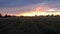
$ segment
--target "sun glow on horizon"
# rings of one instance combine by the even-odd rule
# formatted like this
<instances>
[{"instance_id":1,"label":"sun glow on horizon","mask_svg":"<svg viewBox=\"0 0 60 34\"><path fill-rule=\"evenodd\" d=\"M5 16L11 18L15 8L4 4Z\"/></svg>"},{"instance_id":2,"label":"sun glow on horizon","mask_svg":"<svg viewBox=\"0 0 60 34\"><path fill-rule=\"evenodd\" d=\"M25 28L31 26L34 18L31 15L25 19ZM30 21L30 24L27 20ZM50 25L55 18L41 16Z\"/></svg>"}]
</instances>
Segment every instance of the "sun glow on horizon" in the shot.
<instances>
[{"instance_id":1,"label":"sun glow on horizon","mask_svg":"<svg viewBox=\"0 0 60 34\"><path fill-rule=\"evenodd\" d=\"M36 16L44 15L44 16L53 14L54 15L58 15L59 14L60 16L60 12L53 12L49 13L40 11L41 12L36 12L32 11L32 12L21 13L16 15L17 16L33 16L38 15Z\"/></svg>"},{"instance_id":2,"label":"sun glow on horizon","mask_svg":"<svg viewBox=\"0 0 60 34\"><path fill-rule=\"evenodd\" d=\"M17 14L17 16L33 16L38 15L36 16L43 15L45 14L40 11L41 12L34 11L30 11L32 12L28 12Z\"/></svg>"},{"instance_id":3,"label":"sun glow on horizon","mask_svg":"<svg viewBox=\"0 0 60 34\"><path fill-rule=\"evenodd\" d=\"M43 15L44 16L54 14L52 15L56 15L59 14L60 16L60 12L56 12L58 11L54 9L50 9L49 7L45 8L47 7L36 7L38 8L34 8L32 11L26 12L21 13L16 15L17 16L33 16L37 15L38 16ZM44 8L44 9L43 10L43 8ZM54 11L54 12L53 13L53 11Z\"/></svg>"}]
</instances>

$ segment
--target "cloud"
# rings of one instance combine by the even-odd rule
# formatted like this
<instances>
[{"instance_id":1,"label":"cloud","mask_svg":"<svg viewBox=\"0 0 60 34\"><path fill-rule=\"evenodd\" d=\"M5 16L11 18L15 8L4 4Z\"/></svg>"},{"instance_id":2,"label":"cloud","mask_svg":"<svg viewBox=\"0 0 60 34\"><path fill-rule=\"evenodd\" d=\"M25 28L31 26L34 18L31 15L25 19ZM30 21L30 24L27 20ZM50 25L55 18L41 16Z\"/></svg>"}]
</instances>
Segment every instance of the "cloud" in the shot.
<instances>
[{"instance_id":1,"label":"cloud","mask_svg":"<svg viewBox=\"0 0 60 34\"><path fill-rule=\"evenodd\" d=\"M39 9L43 11L44 7L46 9L52 9L50 8L55 9L56 7L56 9L60 8L60 0L0 0L0 13L5 14L17 14L21 13L28 12L35 10L35 8L40 8L42 9ZM45 11L45 10L44 9L44 11Z\"/></svg>"},{"instance_id":2,"label":"cloud","mask_svg":"<svg viewBox=\"0 0 60 34\"><path fill-rule=\"evenodd\" d=\"M24 6L34 4L39 3L45 1L43 0L0 0L0 7L9 7L20 6Z\"/></svg>"}]
</instances>

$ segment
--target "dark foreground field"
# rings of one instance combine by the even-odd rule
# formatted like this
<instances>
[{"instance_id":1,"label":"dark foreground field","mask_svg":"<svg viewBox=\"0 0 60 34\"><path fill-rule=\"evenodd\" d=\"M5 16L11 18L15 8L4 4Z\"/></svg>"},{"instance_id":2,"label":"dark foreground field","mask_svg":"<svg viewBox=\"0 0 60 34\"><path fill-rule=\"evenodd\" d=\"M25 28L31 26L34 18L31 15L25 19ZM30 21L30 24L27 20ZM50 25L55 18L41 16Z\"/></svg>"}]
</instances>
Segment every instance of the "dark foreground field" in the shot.
<instances>
[{"instance_id":1,"label":"dark foreground field","mask_svg":"<svg viewBox=\"0 0 60 34\"><path fill-rule=\"evenodd\" d=\"M0 18L0 34L60 34L60 17L2 17L4 18Z\"/></svg>"}]
</instances>

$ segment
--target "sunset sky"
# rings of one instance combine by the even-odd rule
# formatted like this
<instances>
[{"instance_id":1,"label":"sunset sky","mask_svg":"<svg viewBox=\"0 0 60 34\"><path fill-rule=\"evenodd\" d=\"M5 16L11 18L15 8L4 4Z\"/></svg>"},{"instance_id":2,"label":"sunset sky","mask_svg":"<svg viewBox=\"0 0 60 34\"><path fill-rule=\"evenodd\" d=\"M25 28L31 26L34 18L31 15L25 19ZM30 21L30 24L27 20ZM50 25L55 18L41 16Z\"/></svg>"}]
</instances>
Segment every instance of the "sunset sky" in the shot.
<instances>
[{"instance_id":1,"label":"sunset sky","mask_svg":"<svg viewBox=\"0 0 60 34\"><path fill-rule=\"evenodd\" d=\"M60 13L60 0L0 0L0 13L4 14L2 15L9 14L19 16L23 15L24 16L34 16L36 14L37 15L41 15L54 14L55 15Z\"/></svg>"}]
</instances>

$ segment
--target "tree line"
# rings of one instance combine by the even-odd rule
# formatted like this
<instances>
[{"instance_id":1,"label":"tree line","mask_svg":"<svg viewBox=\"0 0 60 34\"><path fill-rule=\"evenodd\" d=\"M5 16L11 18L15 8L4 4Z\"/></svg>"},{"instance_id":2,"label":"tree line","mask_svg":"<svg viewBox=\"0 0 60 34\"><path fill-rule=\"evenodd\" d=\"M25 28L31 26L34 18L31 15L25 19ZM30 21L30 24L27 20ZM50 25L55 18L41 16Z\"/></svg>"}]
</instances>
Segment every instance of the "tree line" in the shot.
<instances>
[{"instance_id":1,"label":"tree line","mask_svg":"<svg viewBox=\"0 0 60 34\"><path fill-rule=\"evenodd\" d=\"M6 14L3 16L0 12L0 17L15 17L13 14L13 16Z\"/></svg>"},{"instance_id":2,"label":"tree line","mask_svg":"<svg viewBox=\"0 0 60 34\"><path fill-rule=\"evenodd\" d=\"M0 12L0 17L17 17L13 15L13 16L6 14L3 16ZM59 14L55 15L53 14L49 15L49 14L45 16L47 17L51 17L49 16L54 17L59 17L60 15ZM23 17L25 16L21 16L19 17ZM42 16L44 15L39 15ZM36 14L35 16L37 16Z\"/></svg>"}]
</instances>

